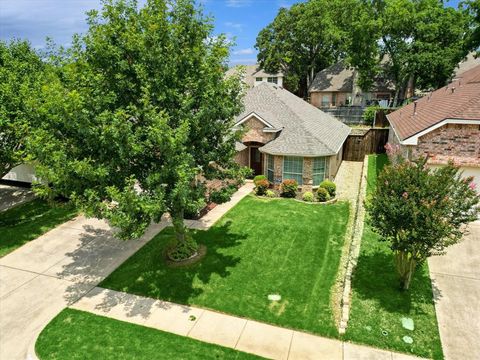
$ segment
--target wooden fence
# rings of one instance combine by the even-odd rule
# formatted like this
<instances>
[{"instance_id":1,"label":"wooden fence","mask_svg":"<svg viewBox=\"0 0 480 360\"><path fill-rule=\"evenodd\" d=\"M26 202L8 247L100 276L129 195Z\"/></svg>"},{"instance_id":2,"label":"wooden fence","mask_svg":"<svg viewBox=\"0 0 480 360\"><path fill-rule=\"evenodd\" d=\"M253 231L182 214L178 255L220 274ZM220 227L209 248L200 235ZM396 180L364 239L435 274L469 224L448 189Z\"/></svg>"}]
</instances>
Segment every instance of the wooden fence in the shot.
<instances>
[{"instance_id":1,"label":"wooden fence","mask_svg":"<svg viewBox=\"0 0 480 360\"><path fill-rule=\"evenodd\" d=\"M384 153L385 151L384 147L388 141L388 128L374 128L370 129L353 129L351 134L348 137L344 144L343 153L343 160L350 161L363 161L366 154L380 153Z\"/></svg>"}]
</instances>

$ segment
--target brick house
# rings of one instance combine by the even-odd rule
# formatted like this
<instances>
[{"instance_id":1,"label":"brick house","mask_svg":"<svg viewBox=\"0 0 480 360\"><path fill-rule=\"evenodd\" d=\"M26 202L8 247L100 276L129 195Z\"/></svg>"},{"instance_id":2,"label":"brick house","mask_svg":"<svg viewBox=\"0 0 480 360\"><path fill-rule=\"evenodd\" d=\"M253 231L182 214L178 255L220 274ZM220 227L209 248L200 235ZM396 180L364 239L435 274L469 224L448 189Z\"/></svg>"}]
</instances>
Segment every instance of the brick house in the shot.
<instances>
[{"instance_id":1,"label":"brick house","mask_svg":"<svg viewBox=\"0 0 480 360\"><path fill-rule=\"evenodd\" d=\"M227 77L239 71L239 67L242 66L244 69L244 75L243 80L248 87L253 87L261 84L265 82L271 83L283 87L283 80L284 76L282 72L276 73L268 73L263 70L257 63L253 65L238 65L231 68L227 71L226 75Z\"/></svg>"},{"instance_id":2,"label":"brick house","mask_svg":"<svg viewBox=\"0 0 480 360\"><path fill-rule=\"evenodd\" d=\"M404 155L410 158L428 157L428 163L432 166L443 166L451 159L460 166L466 176L473 176L479 190L480 188L480 64L458 75L451 83L412 103L394 112L390 113L387 117L391 125L389 136L389 143L400 145Z\"/></svg>"},{"instance_id":3,"label":"brick house","mask_svg":"<svg viewBox=\"0 0 480 360\"><path fill-rule=\"evenodd\" d=\"M272 84L263 83L248 90L244 100L245 110L237 117L234 129L243 132L242 143L237 144L236 161L244 166L248 166L254 170L255 174L265 174L271 183L278 186L284 179L296 179L303 192L317 187L325 179L334 179L341 162L343 145L350 132L350 128L334 118L311 105L283 88Z\"/></svg>"}]
</instances>

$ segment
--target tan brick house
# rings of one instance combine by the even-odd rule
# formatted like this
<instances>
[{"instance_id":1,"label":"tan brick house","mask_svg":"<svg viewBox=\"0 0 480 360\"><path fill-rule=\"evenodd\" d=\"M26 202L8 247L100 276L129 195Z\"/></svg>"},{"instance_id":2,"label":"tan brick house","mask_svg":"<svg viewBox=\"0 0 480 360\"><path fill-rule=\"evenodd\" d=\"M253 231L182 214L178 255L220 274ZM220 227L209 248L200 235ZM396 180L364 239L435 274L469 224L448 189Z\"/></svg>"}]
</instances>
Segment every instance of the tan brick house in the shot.
<instances>
[{"instance_id":1,"label":"tan brick house","mask_svg":"<svg viewBox=\"0 0 480 360\"><path fill-rule=\"evenodd\" d=\"M343 145L350 132L350 128L334 118L318 109L286 90L273 84L264 83L248 90L244 100L245 109L237 118L234 130L243 132L241 144L237 144L237 150L236 161L243 165L251 167L256 174L265 174L273 184L278 185L285 179L296 179L303 191L310 190L316 187L325 179L334 179L341 162Z\"/></svg>"},{"instance_id":2,"label":"tan brick house","mask_svg":"<svg viewBox=\"0 0 480 360\"><path fill-rule=\"evenodd\" d=\"M388 143L399 144L404 154L410 158L428 157L428 163L432 166L443 166L451 159L460 166L466 176L474 176L477 187L480 191L480 64L458 75L451 83L412 103L386 116L391 124Z\"/></svg>"}]
</instances>

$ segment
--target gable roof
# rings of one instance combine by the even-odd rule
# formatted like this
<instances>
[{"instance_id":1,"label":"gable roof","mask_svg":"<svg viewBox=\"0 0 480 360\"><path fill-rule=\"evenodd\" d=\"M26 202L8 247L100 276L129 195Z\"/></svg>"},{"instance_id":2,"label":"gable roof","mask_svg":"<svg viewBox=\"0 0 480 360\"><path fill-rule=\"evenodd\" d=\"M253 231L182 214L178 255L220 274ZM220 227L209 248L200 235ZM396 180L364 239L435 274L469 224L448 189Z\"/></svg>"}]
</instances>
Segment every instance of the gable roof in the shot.
<instances>
[{"instance_id":1,"label":"gable roof","mask_svg":"<svg viewBox=\"0 0 480 360\"><path fill-rule=\"evenodd\" d=\"M387 117L397 136L402 141L419 134L423 135L425 131L432 130L436 126L447 120L465 123L475 123L480 120L480 64L457 76L453 82L435 91L430 94L391 113Z\"/></svg>"},{"instance_id":2,"label":"gable roof","mask_svg":"<svg viewBox=\"0 0 480 360\"><path fill-rule=\"evenodd\" d=\"M237 65L232 67L227 70L226 75L227 77L233 75L238 71L240 66L243 66L245 69L244 81L247 85L252 86L254 85L256 77L281 77L284 75L280 72L275 74L268 73L263 70L257 63L252 65Z\"/></svg>"},{"instance_id":3,"label":"gable roof","mask_svg":"<svg viewBox=\"0 0 480 360\"><path fill-rule=\"evenodd\" d=\"M278 137L263 146L260 150L271 154L301 156L324 156L337 154L350 132L349 127L288 91L280 87L267 83L263 83L247 91L244 101L245 109L237 118L237 124L247 117L253 114L262 118L275 129L282 129Z\"/></svg>"},{"instance_id":4,"label":"gable roof","mask_svg":"<svg viewBox=\"0 0 480 360\"><path fill-rule=\"evenodd\" d=\"M341 61L317 73L309 88L309 92L347 92L351 93L353 91L354 79L354 70L352 67L348 67L343 61ZM380 76L379 76L374 79L371 91L384 92L390 92L394 90L394 88L391 82L387 81Z\"/></svg>"}]
</instances>

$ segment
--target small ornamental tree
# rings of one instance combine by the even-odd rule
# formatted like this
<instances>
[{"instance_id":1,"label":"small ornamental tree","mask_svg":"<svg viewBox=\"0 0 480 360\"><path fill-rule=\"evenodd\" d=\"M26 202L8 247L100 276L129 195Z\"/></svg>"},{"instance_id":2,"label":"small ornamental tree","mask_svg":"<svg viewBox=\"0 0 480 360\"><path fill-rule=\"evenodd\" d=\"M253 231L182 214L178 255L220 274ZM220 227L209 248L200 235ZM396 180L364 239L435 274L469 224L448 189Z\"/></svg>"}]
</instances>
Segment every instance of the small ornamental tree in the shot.
<instances>
[{"instance_id":1,"label":"small ornamental tree","mask_svg":"<svg viewBox=\"0 0 480 360\"><path fill-rule=\"evenodd\" d=\"M376 188L371 197L366 203L366 208L369 215L369 222L373 228L381 237L381 241L387 241L394 253L396 269L399 275L402 289L408 290L412 276L417 265L423 263L428 257L444 253L445 248L460 241L466 230L466 224L477 219L479 211L478 205L480 200L471 178L464 178L458 168L451 163L446 166L434 169L426 167L426 158L411 162L406 160L400 161L393 165L387 165L378 177Z\"/></svg>"},{"instance_id":2,"label":"small ornamental tree","mask_svg":"<svg viewBox=\"0 0 480 360\"><path fill-rule=\"evenodd\" d=\"M236 171L234 160L236 135L232 131L234 117L241 112L243 88L239 76L224 77L228 67L229 43L224 35L214 36L212 19L205 17L192 0L148 0L141 9L134 0L104 0L101 11L92 10L88 16L89 30L82 36L75 36L71 49L54 63L59 64L59 80L50 82L44 91L50 95L39 110L44 117L30 144L39 164L36 171L43 181L35 190L46 197L59 193L72 199L89 215L107 219L119 229L119 236L126 239L140 237L151 222L157 222L166 211L172 216L176 242L168 252L170 259L180 260L194 255L198 247L186 231L184 223L185 210L202 200L203 196L198 190L199 174L208 179L233 175Z\"/></svg>"}]
</instances>

